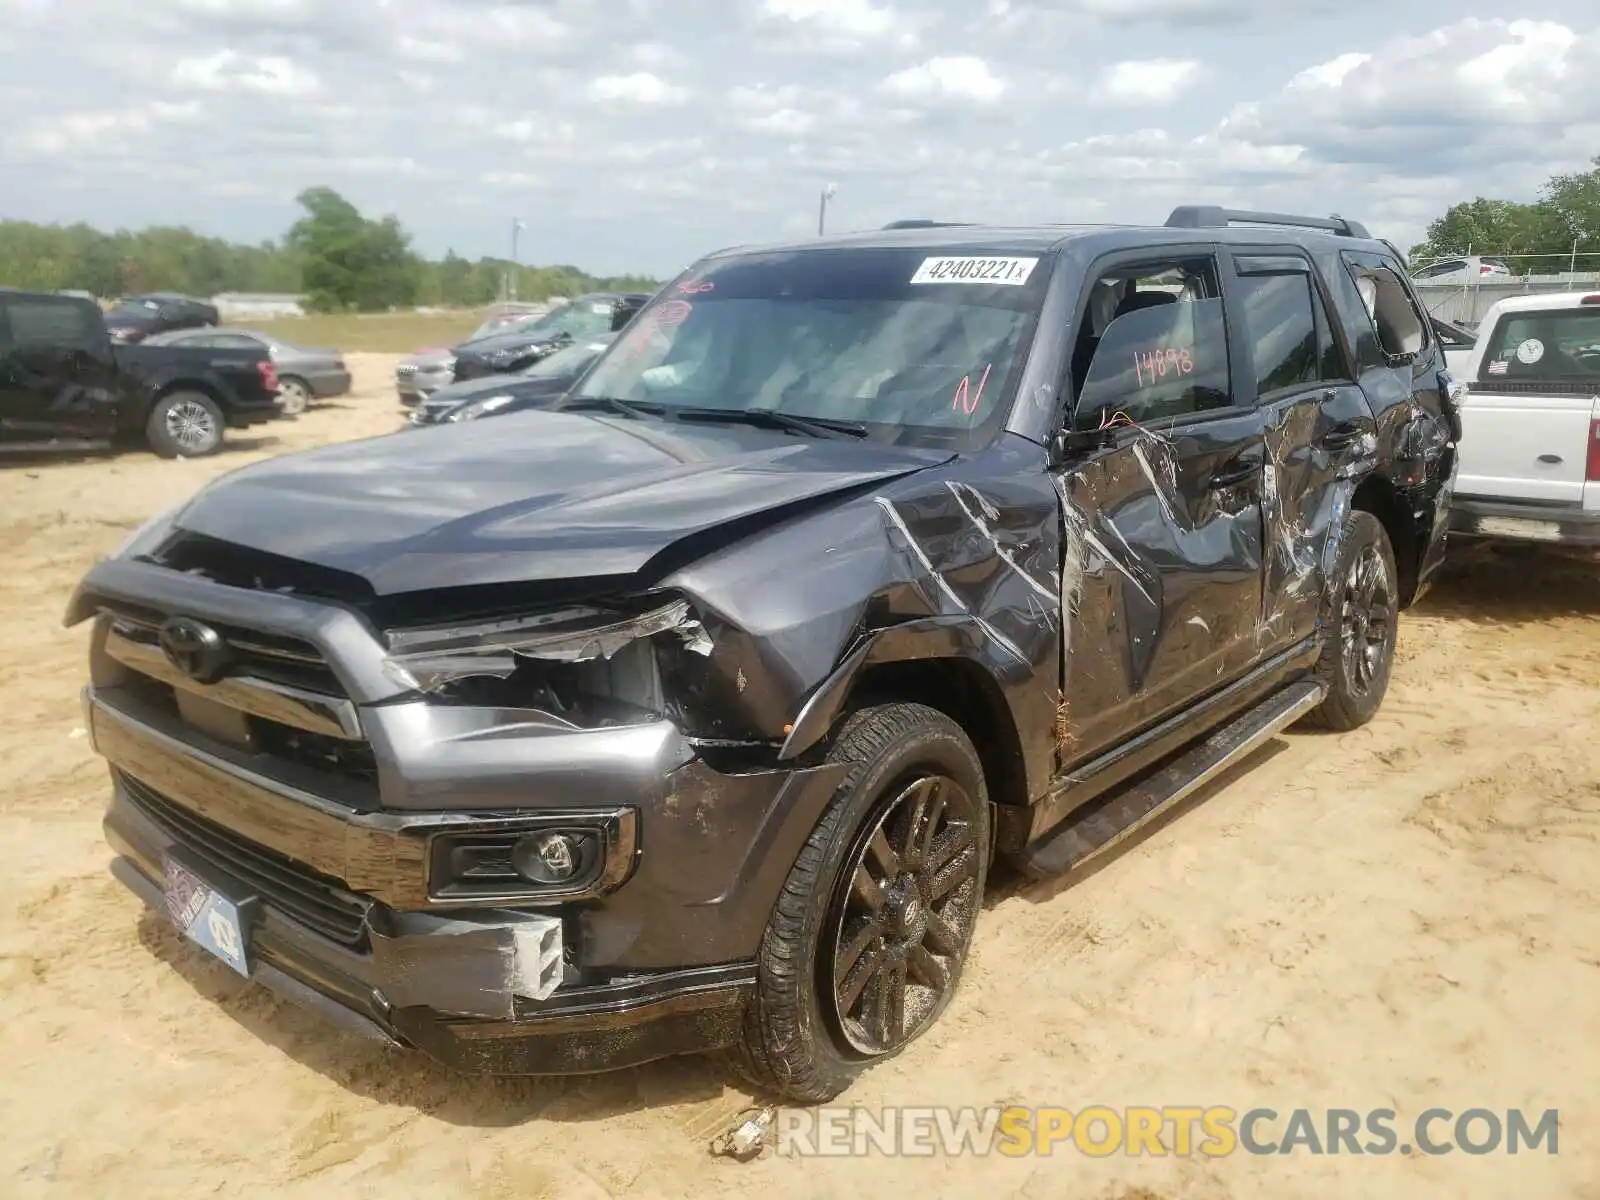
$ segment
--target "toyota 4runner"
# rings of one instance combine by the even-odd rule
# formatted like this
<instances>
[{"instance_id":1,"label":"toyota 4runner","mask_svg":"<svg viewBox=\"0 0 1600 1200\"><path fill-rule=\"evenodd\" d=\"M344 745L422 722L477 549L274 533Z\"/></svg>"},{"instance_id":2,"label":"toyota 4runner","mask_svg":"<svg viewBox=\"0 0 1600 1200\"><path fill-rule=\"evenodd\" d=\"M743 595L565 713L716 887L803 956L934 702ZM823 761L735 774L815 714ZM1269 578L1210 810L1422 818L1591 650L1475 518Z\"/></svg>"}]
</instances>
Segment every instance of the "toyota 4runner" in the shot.
<instances>
[{"instance_id":1,"label":"toyota 4runner","mask_svg":"<svg viewBox=\"0 0 1600 1200\"><path fill-rule=\"evenodd\" d=\"M1302 717L1344 731L1370 719L1386 691L1401 610L1441 563L1457 431L1441 354L1393 249L1351 222L1185 207L1160 228L982 228L907 221L884 231L708 255L664 289L553 409L285 456L236 471L150 522L82 581L66 620L94 622L85 702L94 745L113 771L107 829L119 878L227 965L355 1030L469 1069L521 1073L587 1072L724 1046L760 1084L793 1100L823 1100L930 1028L958 987L996 854L1033 876L1058 876L1111 846Z\"/></svg>"}]
</instances>

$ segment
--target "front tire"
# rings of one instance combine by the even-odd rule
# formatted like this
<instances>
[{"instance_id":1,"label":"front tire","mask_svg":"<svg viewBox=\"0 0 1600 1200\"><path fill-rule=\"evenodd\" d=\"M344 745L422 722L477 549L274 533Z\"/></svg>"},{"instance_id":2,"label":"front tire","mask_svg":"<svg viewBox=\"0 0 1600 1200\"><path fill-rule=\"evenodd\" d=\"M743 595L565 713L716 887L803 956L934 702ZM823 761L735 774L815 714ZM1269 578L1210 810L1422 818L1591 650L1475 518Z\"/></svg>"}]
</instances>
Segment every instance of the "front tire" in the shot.
<instances>
[{"instance_id":1,"label":"front tire","mask_svg":"<svg viewBox=\"0 0 1600 1200\"><path fill-rule=\"evenodd\" d=\"M211 398L200 392L176 391L161 397L154 406L146 425L147 440L152 450L162 458L186 458L201 457L216 453L223 444L226 423L221 409Z\"/></svg>"},{"instance_id":2,"label":"front tire","mask_svg":"<svg viewBox=\"0 0 1600 1200\"><path fill-rule=\"evenodd\" d=\"M759 951L757 988L735 1056L739 1066L758 1086L798 1103L821 1103L838 1095L871 1065L898 1053L938 1021L959 983L983 897L990 839L989 803L979 757L965 733L947 715L922 705L902 703L864 709L847 720L828 759L851 766L824 816L799 854L772 914Z\"/></svg>"},{"instance_id":3,"label":"front tire","mask_svg":"<svg viewBox=\"0 0 1600 1200\"><path fill-rule=\"evenodd\" d=\"M1398 574L1390 540L1382 524L1371 514L1357 509L1348 515L1334 579L1336 583L1329 613L1329 636L1318 665L1318 677L1328 685L1328 695L1307 721L1333 731L1350 731L1368 722L1378 711L1387 689L1396 650L1398 617Z\"/></svg>"}]
</instances>

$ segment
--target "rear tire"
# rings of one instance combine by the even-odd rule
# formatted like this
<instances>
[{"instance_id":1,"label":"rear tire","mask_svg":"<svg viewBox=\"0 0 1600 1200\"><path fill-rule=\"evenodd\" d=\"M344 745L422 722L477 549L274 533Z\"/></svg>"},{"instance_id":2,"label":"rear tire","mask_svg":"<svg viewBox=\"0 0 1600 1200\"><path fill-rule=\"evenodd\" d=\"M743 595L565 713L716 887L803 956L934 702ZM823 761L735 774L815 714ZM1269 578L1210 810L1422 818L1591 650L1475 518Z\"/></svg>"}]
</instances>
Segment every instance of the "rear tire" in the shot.
<instances>
[{"instance_id":1,"label":"rear tire","mask_svg":"<svg viewBox=\"0 0 1600 1200\"><path fill-rule=\"evenodd\" d=\"M289 416L297 416L304 412L312 403L313 395L309 385L299 378L290 376L279 380L278 394L282 413Z\"/></svg>"},{"instance_id":2,"label":"rear tire","mask_svg":"<svg viewBox=\"0 0 1600 1200\"><path fill-rule=\"evenodd\" d=\"M757 986L734 1057L737 1068L758 1087L794 1102L821 1103L838 1095L871 1065L895 1055L934 1025L958 986L982 901L989 859L990 809L979 757L965 733L945 714L920 704L898 703L861 710L846 721L828 760L851 765L822 819L797 857L767 926L759 952Z\"/></svg>"},{"instance_id":3,"label":"rear tire","mask_svg":"<svg viewBox=\"0 0 1600 1200\"><path fill-rule=\"evenodd\" d=\"M154 453L163 458L186 458L201 457L216 453L224 441L225 421L222 411L214 401L203 393L191 391L175 391L159 398L152 410L146 426L147 441Z\"/></svg>"},{"instance_id":4,"label":"rear tire","mask_svg":"<svg viewBox=\"0 0 1600 1200\"><path fill-rule=\"evenodd\" d=\"M1329 686L1326 699L1307 717L1307 723L1335 731L1349 731L1367 723L1378 711L1387 689L1396 649L1398 613L1398 574L1390 540L1380 521L1372 514L1357 509L1349 514L1344 528L1328 617L1329 635L1317 667L1317 676Z\"/></svg>"}]
</instances>

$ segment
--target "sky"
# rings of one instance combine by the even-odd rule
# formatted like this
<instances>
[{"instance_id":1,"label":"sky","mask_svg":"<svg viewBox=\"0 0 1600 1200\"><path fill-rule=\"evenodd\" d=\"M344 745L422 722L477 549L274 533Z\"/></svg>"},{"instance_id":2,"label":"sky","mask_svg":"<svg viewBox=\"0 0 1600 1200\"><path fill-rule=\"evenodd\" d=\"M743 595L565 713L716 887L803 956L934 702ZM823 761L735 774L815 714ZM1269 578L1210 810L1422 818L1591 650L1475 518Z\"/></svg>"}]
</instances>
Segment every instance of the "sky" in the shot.
<instances>
[{"instance_id":1,"label":"sky","mask_svg":"<svg viewBox=\"0 0 1600 1200\"><path fill-rule=\"evenodd\" d=\"M1487 0L1489 8L1423 0L205 0L0 0L0 217L133 228L166 222L249 242L279 237L298 214L293 197L306 186L331 185L371 215L396 214L424 254L508 255L517 218L522 261L668 276L712 248L814 235L821 189L833 183L829 230L864 229L909 216L990 222L1161 222L1179 202L1348 215L1406 246L1453 202L1481 195L1529 201L1552 172L1584 169L1600 150L1600 14L1591 0Z\"/></svg>"}]
</instances>

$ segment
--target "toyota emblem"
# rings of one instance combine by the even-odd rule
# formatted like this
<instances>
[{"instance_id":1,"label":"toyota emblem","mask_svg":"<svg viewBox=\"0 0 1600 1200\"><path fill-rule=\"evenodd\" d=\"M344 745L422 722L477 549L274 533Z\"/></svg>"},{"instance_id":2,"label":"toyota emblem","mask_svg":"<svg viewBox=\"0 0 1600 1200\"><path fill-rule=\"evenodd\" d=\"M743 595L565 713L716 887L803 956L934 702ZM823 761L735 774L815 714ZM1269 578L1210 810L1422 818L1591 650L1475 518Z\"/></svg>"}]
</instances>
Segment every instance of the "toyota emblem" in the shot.
<instances>
[{"instance_id":1,"label":"toyota emblem","mask_svg":"<svg viewBox=\"0 0 1600 1200\"><path fill-rule=\"evenodd\" d=\"M191 618L173 616L160 627L159 642L164 656L171 665L198 683L211 684L221 678L227 669L229 657L228 644L215 629Z\"/></svg>"}]
</instances>

